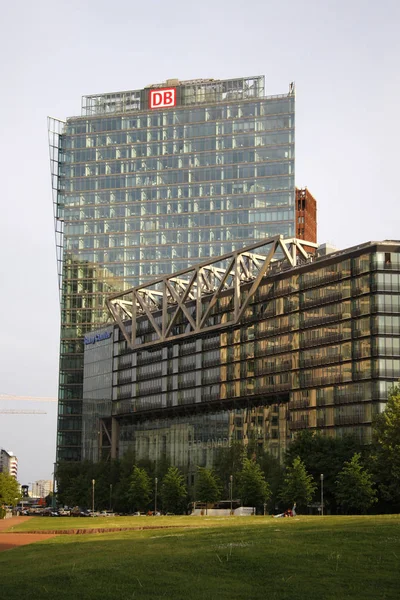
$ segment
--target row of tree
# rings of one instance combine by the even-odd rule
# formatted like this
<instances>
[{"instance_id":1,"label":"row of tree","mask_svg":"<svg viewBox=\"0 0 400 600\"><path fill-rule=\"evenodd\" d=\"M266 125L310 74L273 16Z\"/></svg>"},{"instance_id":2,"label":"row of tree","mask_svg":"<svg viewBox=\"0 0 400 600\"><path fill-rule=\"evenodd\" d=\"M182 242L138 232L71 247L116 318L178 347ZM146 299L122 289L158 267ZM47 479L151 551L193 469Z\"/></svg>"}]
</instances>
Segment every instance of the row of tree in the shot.
<instances>
[{"instance_id":1,"label":"row of tree","mask_svg":"<svg viewBox=\"0 0 400 600\"><path fill-rule=\"evenodd\" d=\"M297 456L301 457L308 472L316 483L320 483L320 475L324 473L324 495L328 509L333 513L340 512L364 512L373 506L374 512L400 512L400 386L396 385L390 391L385 410L376 417L373 423L373 433L372 444L362 446L354 437L346 437L340 440L326 437L306 431L297 437L289 447L286 458L288 464Z\"/></svg>"},{"instance_id":2,"label":"row of tree","mask_svg":"<svg viewBox=\"0 0 400 600\"><path fill-rule=\"evenodd\" d=\"M96 481L96 508L102 509L112 508L120 512L154 510L155 504L165 512L184 512L190 501L214 502L220 499L229 499L231 493L245 505L260 508L266 503L270 512L288 508L295 502L300 510L305 510L312 501L316 506L321 498L321 473L323 477L325 510L334 513L359 513L374 509L380 512L397 512L400 508L400 386L395 386L390 393L385 411L378 416L374 424L374 436L372 445L363 446L354 437L332 438L308 431L301 432L289 446L283 465L252 440L246 447L239 443L219 450L213 470L198 467L195 485L188 488L185 482L188 474L168 464L166 460L155 463L148 461L137 461L133 452L127 453L122 459L110 462L61 464L58 470L58 501L64 505L91 506L91 479ZM156 498L156 477L158 485Z\"/></svg>"},{"instance_id":3,"label":"row of tree","mask_svg":"<svg viewBox=\"0 0 400 600\"><path fill-rule=\"evenodd\" d=\"M5 506L15 506L18 502L21 496L20 486L15 478L9 474L4 472L0 472L0 519L4 517L6 513Z\"/></svg>"},{"instance_id":4,"label":"row of tree","mask_svg":"<svg viewBox=\"0 0 400 600\"><path fill-rule=\"evenodd\" d=\"M365 510L376 501L376 495L370 475L364 471L360 463L360 454L355 454L338 475L336 498L341 508L350 509ZM252 460L243 456L242 469L238 472L236 484L243 506L261 507L270 501L272 493L271 488L253 454ZM311 500L316 487L314 480L307 472L301 459L297 456L291 465L287 465L279 497L284 504L291 505L295 502L300 509L305 507ZM157 505L157 490L158 478L153 482L145 468L134 465L123 501L130 511L147 511L154 500L154 509ZM185 512L188 496L184 475L176 467L170 466L164 476L159 489L159 497L164 511L176 514ZM194 492L196 500L208 504L221 500L223 487L217 475L211 469L199 468ZM20 496L18 483L12 476L0 472L0 501L7 505L15 505ZM233 475L229 482L233 487ZM112 484L110 488L112 502Z\"/></svg>"}]
</instances>

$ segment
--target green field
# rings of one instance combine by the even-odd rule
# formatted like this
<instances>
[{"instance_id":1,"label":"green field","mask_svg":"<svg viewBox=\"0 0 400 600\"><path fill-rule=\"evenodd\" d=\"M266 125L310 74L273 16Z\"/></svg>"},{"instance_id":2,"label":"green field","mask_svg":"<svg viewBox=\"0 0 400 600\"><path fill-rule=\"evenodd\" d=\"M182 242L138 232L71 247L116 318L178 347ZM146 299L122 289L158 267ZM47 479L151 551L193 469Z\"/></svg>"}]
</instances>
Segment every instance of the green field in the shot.
<instances>
[{"instance_id":1,"label":"green field","mask_svg":"<svg viewBox=\"0 0 400 600\"><path fill-rule=\"evenodd\" d=\"M33 519L17 529L54 529L56 522L60 529L71 528L86 528L91 520L95 527L128 526L181 525L175 529L149 529L102 534L64 535L28 546L13 549L0 554L0 600L56 598L60 600L154 599L165 598L176 600L248 600L283 599L298 600L387 599L400 597L400 516L374 517L302 517L290 519L275 519L271 517L237 518L198 518L192 517L96 519Z\"/></svg>"},{"instance_id":2,"label":"green field","mask_svg":"<svg viewBox=\"0 0 400 600\"><path fill-rule=\"evenodd\" d=\"M43 532L55 530L111 528L114 529L122 528L165 527L180 527L199 526L203 527L215 523L222 525L231 525L232 519L242 521L243 517L201 517L185 516L151 517L144 516L136 517L129 516L125 517L104 517L84 518L62 517L57 518L45 517L35 517L11 529L15 531L27 532L34 531L43 531Z\"/></svg>"}]
</instances>

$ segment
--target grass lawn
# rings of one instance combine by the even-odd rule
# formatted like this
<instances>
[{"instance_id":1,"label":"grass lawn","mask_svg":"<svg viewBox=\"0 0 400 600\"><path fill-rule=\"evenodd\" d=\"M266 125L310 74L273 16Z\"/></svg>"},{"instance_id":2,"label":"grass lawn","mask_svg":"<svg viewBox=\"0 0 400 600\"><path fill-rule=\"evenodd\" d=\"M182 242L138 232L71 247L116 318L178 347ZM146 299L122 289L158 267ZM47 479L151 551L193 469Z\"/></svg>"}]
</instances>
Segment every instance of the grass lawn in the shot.
<instances>
[{"instance_id":1,"label":"grass lawn","mask_svg":"<svg viewBox=\"0 0 400 600\"><path fill-rule=\"evenodd\" d=\"M291 600L398 599L400 591L400 516L376 517L302 517L291 519L274 519L270 517L238 518L229 519L185 517L157 518L127 518L124 526L168 523L200 526L196 528L146 530L70 536L63 535L46 541L0 553L0 600L55 598L59 600L135 599L148 600L167 598L174 600L255 600L286 599ZM45 522L46 518L37 518L23 526L37 529L36 522ZM82 528L91 519L80 519L78 527ZM47 519L61 524L61 519ZM111 519L117 524L123 519ZM70 524L76 519L66 519ZM105 526L106 519L99 519Z\"/></svg>"},{"instance_id":2,"label":"grass lawn","mask_svg":"<svg viewBox=\"0 0 400 600\"><path fill-rule=\"evenodd\" d=\"M226 517L224 518L218 517L174 516L162 517L150 517L144 516L136 517L128 516L126 517L96 517L90 518L58 517L54 518L50 517L35 517L9 530L25 532L36 531L68 530L73 529L121 528L154 527L188 527L199 526L203 527L218 524L222 526L226 525L231 526L232 519L242 521L243 517ZM255 519L251 517L248 519Z\"/></svg>"}]
</instances>

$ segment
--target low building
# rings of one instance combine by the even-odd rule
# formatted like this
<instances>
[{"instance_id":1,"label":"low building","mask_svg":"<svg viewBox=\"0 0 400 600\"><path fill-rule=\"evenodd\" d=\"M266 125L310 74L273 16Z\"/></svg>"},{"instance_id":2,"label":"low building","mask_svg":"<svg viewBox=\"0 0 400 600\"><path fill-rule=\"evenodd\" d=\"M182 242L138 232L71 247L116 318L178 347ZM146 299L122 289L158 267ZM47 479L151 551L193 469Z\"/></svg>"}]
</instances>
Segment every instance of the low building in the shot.
<instances>
[{"instance_id":1,"label":"low building","mask_svg":"<svg viewBox=\"0 0 400 600\"><path fill-rule=\"evenodd\" d=\"M83 423L85 460L121 456L132 446L138 457L156 461L163 458L192 472L196 466L212 466L217 448L229 445L233 440L261 445L279 459L298 430L308 429L335 438L354 433L363 443L370 443L372 418L384 408L389 388L400 378L400 241L370 242L340 251L320 252L312 242L278 236L113 296L107 302L116 323L85 337Z\"/></svg>"}]
</instances>

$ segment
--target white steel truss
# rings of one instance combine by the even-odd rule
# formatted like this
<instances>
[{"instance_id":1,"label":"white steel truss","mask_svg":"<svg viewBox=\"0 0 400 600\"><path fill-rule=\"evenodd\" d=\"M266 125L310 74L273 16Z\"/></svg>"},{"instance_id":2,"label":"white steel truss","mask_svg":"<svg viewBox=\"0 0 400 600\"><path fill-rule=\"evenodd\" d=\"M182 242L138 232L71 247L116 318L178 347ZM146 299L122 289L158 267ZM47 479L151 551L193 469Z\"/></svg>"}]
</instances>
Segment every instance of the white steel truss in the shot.
<instances>
[{"instance_id":1,"label":"white steel truss","mask_svg":"<svg viewBox=\"0 0 400 600\"><path fill-rule=\"evenodd\" d=\"M261 282L266 275L277 272L276 266L280 269L295 267L313 258L307 249L316 249L318 244L294 238L286 238L275 236L239 250L226 254L139 286L114 294L107 299L107 306L131 349L148 346L178 338L192 336L202 332L219 329L237 324L242 317ZM227 296L228 291L233 300L232 317L227 321L217 324L213 323L212 310L218 301ZM151 341L142 342L141 337L142 333L138 319L141 315L147 318L146 334L151 334ZM174 327L178 322L185 330L180 334L173 333Z\"/></svg>"}]
</instances>

